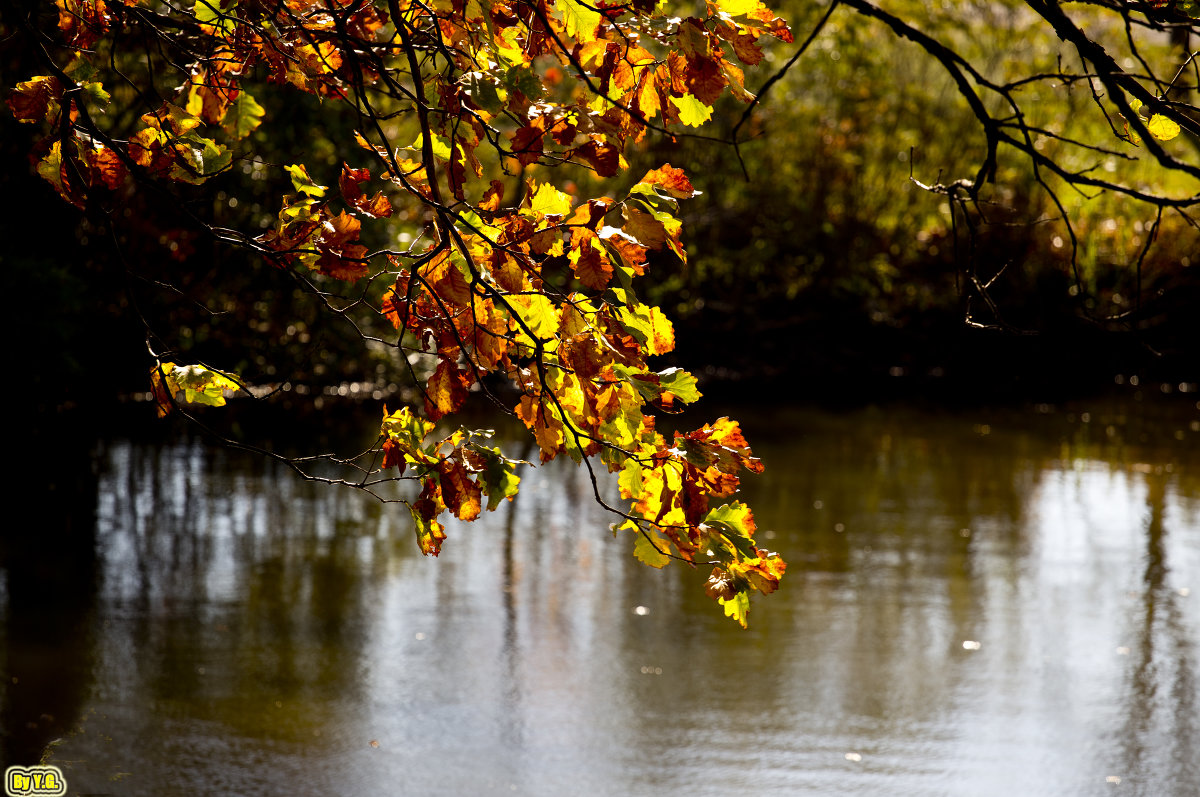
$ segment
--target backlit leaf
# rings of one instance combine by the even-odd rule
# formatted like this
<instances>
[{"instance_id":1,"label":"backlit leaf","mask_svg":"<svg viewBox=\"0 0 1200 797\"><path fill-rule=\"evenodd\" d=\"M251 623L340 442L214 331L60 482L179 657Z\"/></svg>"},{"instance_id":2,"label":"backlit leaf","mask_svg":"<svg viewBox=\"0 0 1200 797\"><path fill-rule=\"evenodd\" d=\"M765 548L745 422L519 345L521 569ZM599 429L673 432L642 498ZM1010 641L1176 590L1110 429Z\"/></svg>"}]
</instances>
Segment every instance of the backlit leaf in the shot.
<instances>
[{"instance_id":1,"label":"backlit leaf","mask_svg":"<svg viewBox=\"0 0 1200 797\"><path fill-rule=\"evenodd\" d=\"M681 97L671 97L670 100L678 109L680 121L687 126L699 127L711 119L713 108L701 102L694 96L690 94L686 94Z\"/></svg>"},{"instance_id":2,"label":"backlit leaf","mask_svg":"<svg viewBox=\"0 0 1200 797\"><path fill-rule=\"evenodd\" d=\"M221 124L225 132L235 139L242 139L259 127L265 114L265 110L250 94L243 90L227 109Z\"/></svg>"},{"instance_id":3,"label":"backlit leaf","mask_svg":"<svg viewBox=\"0 0 1200 797\"><path fill-rule=\"evenodd\" d=\"M669 544L666 539L653 532L638 532L636 536L634 547L634 555L638 560L651 567L660 569L670 563L671 559L667 552Z\"/></svg>"},{"instance_id":4,"label":"backlit leaf","mask_svg":"<svg viewBox=\"0 0 1200 797\"><path fill-rule=\"evenodd\" d=\"M444 528L436 519L438 512L435 504L430 498L423 498L414 502L410 508L420 549L424 555L438 556L443 542L446 538Z\"/></svg>"},{"instance_id":5,"label":"backlit leaf","mask_svg":"<svg viewBox=\"0 0 1200 797\"><path fill-rule=\"evenodd\" d=\"M564 217L569 214L571 207L571 201L570 196L560 191L548 183L542 183L533 194L531 205L532 211L541 216L560 216Z\"/></svg>"},{"instance_id":6,"label":"backlit leaf","mask_svg":"<svg viewBox=\"0 0 1200 797\"><path fill-rule=\"evenodd\" d=\"M1155 138L1162 141L1168 141L1173 139L1179 135L1181 128L1176 122L1160 114L1153 114L1147 123L1147 128L1151 135Z\"/></svg>"},{"instance_id":7,"label":"backlit leaf","mask_svg":"<svg viewBox=\"0 0 1200 797\"><path fill-rule=\"evenodd\" d=\"M584 43L595 40L598 27L601 21L601 16L599 12L575 0L559 0L567 35L576 38L579 42Z\"/></svg>"},{"instance_id":8,"label":"backlit leaf","mask_svg":"<svg viewBox=\"0 0 1200 797\"><path fill-rule=\"evenodd\" d=\"M749 608L749 594L743 591L730 598L720 598L718 602L722 605L725 615L735 620L743 629L747 627L748 614Z\"/></svg>"},{"instance_id":9,"label":"backlit leaf","mask_svg":"<svg viewBox=\"0 0 1200 797\"><path fill-rule=\"evenodd\" d=\"M310 177L304 163L284 166L291 178L292 184L297 192L315 198L324 197L327 187L318 184Z\"/></svg>"},{"instance_id":10,"label":"backlit leaf","mask_svg":"<svg viewBox=\"0 0 1200 797\"><path fill-rule=\"evenodd\" d=\"M511 499L517 494L521 478L514 473L513 463L505 459L500 453L500 449L492 449L487 453L488 463L481 475L483 492L488 496L488 511L494 511L504 499Z\"/></svg>"}]
</instances>

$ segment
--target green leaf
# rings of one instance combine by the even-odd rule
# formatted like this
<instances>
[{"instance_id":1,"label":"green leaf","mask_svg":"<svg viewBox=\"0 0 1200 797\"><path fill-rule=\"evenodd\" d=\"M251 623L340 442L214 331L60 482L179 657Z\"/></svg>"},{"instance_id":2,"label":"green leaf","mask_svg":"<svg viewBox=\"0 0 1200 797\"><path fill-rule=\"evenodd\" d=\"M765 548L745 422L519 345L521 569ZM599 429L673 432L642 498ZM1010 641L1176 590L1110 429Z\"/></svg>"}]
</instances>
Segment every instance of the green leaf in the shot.
<instances>
[{"instance_id":1,"label":"green leaf","mask_svg":"<svg viewBox=\"0 0 1200 797\"><path fill-rule=\"evenodd\" d=\"M518 493L520 478L514 472L513 463L502 456L498 448L482 451L488 459L488 464L482 475L482 490L488 497L488 511L494 511L504 499L511 499Z\"/></svg>"},{"instance_id":2,"label":"green leaf","mask_svg":"<svg viewBox=\"0 0 1200 797\"><path fill-rule=\"evenodd\" d=\"M747 620L749 608L749 597L747 592L741 592L729 599L719 598L718 601L724 609L725 615L735 620L744 630L747 626Z\"/></svg>"},{"instance_id":3,"label":"green leaf","mask_svg":"<svg viewBox=\"0 0 1200 797\"><path fill-rule=\"evenodd\" d=\"M438 458L423 449L423 440L434 429L434 424L417 416L406 406L395 412L389 414L385 413L381 426L381 434L397 447L406 460L427 465L436 464Z\"/></svg>"},{"instance_id":4,"label":"green leaf","mask_svg":"<svg viewBox=\"0 0 1200 797\"><path fill-rule=\"evenodd\" d=\"M631 457L625 461L618 479L620 491L623 497L637 499L641 497L643 489L643 467L635 458Z\"/></svg>"},{"instance_id":5,"label":"green leaf","mask_svg":"<svg viewBox=\"0 0 1200 797\"><path fill-rule=\"evenodd\" d=\"M543 89L543 85L537 74L530 68L523 66L514 66L505 73L504 84L509 90L515 90L525 95L528 99L535 100L541 96Z\"/></svg>"},{"instance_id":6,"label":"green leaf","mask_svg":"<svg viewBox=\"0 0 1200 797\"><path fill-rule=\"evenodd\" d=\"M184 400L189 403L213 406L224 406L226 402L225 391L237 392L240 388L236 381L228 375L200 364L178 366L171 363L164 363L162 367L171 393L184 392Z\"/></svg>"},{"instance_id":7,"label":"green leaf","mask_svg":"<svg viewBox=\"0 0 1200 797\"><path fill-rule=\"evenodd\" d=\"M475 103L485 110L494 115L498 115L502 111L503 105L497 87L490 77L484 73L475 72L470 74L470 94Z\"/></svg>"},{"instance_id":8,"label":"green leaf","mask_svg":"<svg viewBox=\"0 0 1200 797\"><path fill-rule=\"evenodd\" d=\"M436 519L436 507L431 506L432 502L428 500L418 500L410 509L414 524L419 546L425 555L437 556L440 552L441 545L446 536L443 526Z\"/></svg>"},{"instance_id":9,"label":"green leaf","mask_svg":"<svg viewBox=\"0 0 1200 797\"><path fill-rule=\"evenodd\" d=\"M203 183L207 179L228 168L232 161L232 152L211 139L205 138L194 133L189 133L176 140L176 147L183 146L181 154L184 161L191 166L190 170L181 164L174 164L171 171L171 178L196 185Z\"/></svg>"},{"instance_id":10,"label":"green leaf","mask_svg":"<svg viewBox=\"0 0 1200 797\"><path fill-rule=\"evenodd\" d=\"M219 6L229 6L234 5L226 0L196 0L193 13L198 23L214 27L228 34L234 31L235 24L233 19L221 13Z\"/></svg>"},{"instance_id":11,"label":"green leaf","mask_svg":"<svg viewBox=\"0 0 1200 797\"><path fill-rule=\"evenodd\" d=\"M697 390L697 379L687 371L674 367L658 372L660 386L663 390L671 392L677 400L687 403L693 403L699 400L702 394Z\"/></svg>"},{"instance_id":12,"label":"green leaf","mask_svg":"<svg viewBox=\"0 0 1200 797\"><path fill-rule=\"evenodd\" d=\"M657 533L638 530L634 547L634 555L638 560L651 567L660 569L668 564L672 559L664 552L668 550L669 543Z\"/></svg>"},{"instance_id":13,"label":"green leaf","mask_svg":"<svg viewBox=\"0 0 1200 797\"><path fill-rule=\"evenodd\" d=\"M228 108L222 121L222 127L226 133L235 139L241 139L247 136L259 126L265 113L265 109L247 92L243 90Z\"/></svg>"},{"instance_id":14,"label":"green leaf","mask_svg":"<svg viewBox=\"0 0 1200 797\"><path fill-rule=\"evenodd\" d=\"M744 557L753 559L757 557L758 553L751 536L754 528L751 510L746 504L735 502L711 510L705 518L703 524L716 529L725 537L733 548Z\"/></svg>"},{"instance_id":15,"label":"green leaf","mask_svg":"<svg viewBox=\"0 0 1200 797\"><path fill-rule=\"evenodd\" d=\"M47 154L38 164L37 171L40 176L52 185L62 194L66 197L62 180L62 160L61 145L59 141L55 141Z\"/></svg>"},{"instance_id":16,"label":"green leaf","mask_svg":"<svg viewBox=\"0 0 1200 797\"><path fill-rule=\"evenodd\" d=\"M306 166L302 164L284 166L290 176L294 187L297 192L316 198L324 197L327 187L318 184L309 176Z\"/></svg>"},{"instance_id":17,"label":"green leaf","mask_svg":"<svg viewBox=\"0 0 1200 797\"><path fill-rule=\"evenodd\" d=\"M111 95L106 91L101 83L97 82L89 82L81 84L83 89L90 100L102 108L106 108L111 100Z\"/></svg>"}]
</instances>

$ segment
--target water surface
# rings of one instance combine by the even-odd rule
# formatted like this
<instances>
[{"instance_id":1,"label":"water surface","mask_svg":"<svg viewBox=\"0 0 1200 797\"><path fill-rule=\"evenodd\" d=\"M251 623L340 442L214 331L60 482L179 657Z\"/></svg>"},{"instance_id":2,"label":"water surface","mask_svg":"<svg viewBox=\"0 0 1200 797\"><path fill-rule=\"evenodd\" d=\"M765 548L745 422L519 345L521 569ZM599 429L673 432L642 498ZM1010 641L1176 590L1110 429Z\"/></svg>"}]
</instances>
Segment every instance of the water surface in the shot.
<instances>
[{"instance_id":1,"label":"water surface","mask_svg":"<svg viewBox=\"0 0 1200 797\"><path fill-rule=\"evenodd\" d=\"M9 560L4 598L4 731L11 763L33 763L46 742L45 761L62 767L73 794L521 795L1098 795L1200 795L1200 454L1200 411L1178 402L1165 414L1128 401L1087 406L1024 412L927 413L911 410L741 412L768 470L745 485L765 543L791 563L779 594L754 601L749 631L738 630L700 590L704 575L677 566L656 572L632 560L630 538L613 538L584 473L558 463L525 472L521 497L472 524L454 524L439 560L420 557L404 510L353 492L300 482L283 468L189 440L154 445L117 439L98 448L86 522L94 517L94 555L60 551L75 587L37 602Z\"/></svg>"}]
</instances>

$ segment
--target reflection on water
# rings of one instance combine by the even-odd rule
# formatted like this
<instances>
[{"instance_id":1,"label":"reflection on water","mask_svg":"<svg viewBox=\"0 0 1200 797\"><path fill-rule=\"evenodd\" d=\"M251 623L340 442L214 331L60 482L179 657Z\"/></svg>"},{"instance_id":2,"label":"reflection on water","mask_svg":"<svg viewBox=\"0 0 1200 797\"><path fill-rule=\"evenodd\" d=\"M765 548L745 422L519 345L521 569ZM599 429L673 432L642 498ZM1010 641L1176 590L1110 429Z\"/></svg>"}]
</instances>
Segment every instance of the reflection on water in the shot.
<instances>
[{"instance_id":1,"label":"reflection on water","mask_svg":"<svg viewBox=\"0 0 1200 797\"><path fill-rule=\"evenodd\" d=\"M189 442L159 447L116 442L104 447L95 495L96 549L91 586L64 616L73 630L58 637L54 686L8 677L47 640L34 636L11 571L6 589L4 729L14 758L47 741L18 727L39 699L67 702L72 724L46 757L64 770L73 793L128 795L262 794L338 795L588 794L1195 795L1200 781L1200 718L1196 677L1200 654L1200 480L1195 417L1144 423L1118 409L1081 414L931 416L915 412L781 413L759 416L756 447L769 469L746 486L765 542L791 563L781 592L754 604L747 633L722 618L698 587L702 577L676 567L660 573L638 565L593 504L585 474L553 465L525 472L521 497L477 522L454 526L439 561L419 556L404 513L357 494L303 483L269 464Z\"/></svg>"}]
</instances>

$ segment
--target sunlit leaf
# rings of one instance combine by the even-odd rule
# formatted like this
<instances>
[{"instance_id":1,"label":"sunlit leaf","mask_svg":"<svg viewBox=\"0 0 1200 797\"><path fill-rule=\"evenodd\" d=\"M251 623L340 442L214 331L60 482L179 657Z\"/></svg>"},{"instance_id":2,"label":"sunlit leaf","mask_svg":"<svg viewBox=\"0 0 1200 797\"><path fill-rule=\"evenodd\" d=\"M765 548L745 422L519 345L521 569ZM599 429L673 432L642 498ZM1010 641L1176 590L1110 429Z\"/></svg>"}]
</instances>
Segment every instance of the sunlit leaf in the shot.
<instances>
[{"instance_id":1,"label":"sunlit leaf","mask_svg":"<svg viewBox=\"0 0 1200 797\"><path fill-rule=\"evenodd\" d=\"M574 0L560 0L559 4L562 12L567 35L572 36L582 43L594 40L601 21L601 16L599 12L588 6Z\"/></svg>"},{"instance_id":2,"label":"sunlit leaf","mask_svg":"<svg viewBox=\"0 0 1200 797\"><path fill-rule=\"evenodd\" d=\"M284 166L291 178L292 184L297 192L315 198L322 198L328 187L317 184L308 174L307 167L303 164L297 164Z\"/></svg>"},{"instance_id":3,"label":"sunlit leaf","mask_svg":"<svg viewBox=\"0 0 1200 797\"><path fill-rule=\"evenodd\" d=\"M712 107L701 102L694 96L689 93L681 97L671 97L670 101L678 108L680 121L687 126L699 127L712 118Z\"/></svg>"},{"instance_id":4,"label":"sunlit leaf","mask_svg":"<svg viewBox=\"0 0 1200 797\"><path fill-rule=\"evenodd\" d=\"M638 532L636 536L634 547L634 555L638 560L651 567L660 569L670 563L671 559L667 552L669 543L662 536L652 532Z\"/></svg>"},{"instance_id":5,"label":"sunlit leaf","mask_svg":"<svg viewBox=\"0 0 1200 797\"><path fill-rule=\"evenodd\" d=\"M532 196L531 209L540 216L565 216L569 214L571 207L571 197L548 183L542 183Z\"/></svg>"},{"instance_id":6,"label":"sunlit leaf","mask_svg":"<svg viewBox=\"0 0 1200 797\"><path fill-rule=\"evenodd\" d=\"M517 495L521 478L514 473L514 465L500 454L500 450L496 448L487 452L487 464L481 475L483 492L488 496L488 511L494 511L505 498L510 500Z\"/></svg>"},{"instance_id":7,"label":"sunlit leaf","mask_svg":"<svg viewBox=\"0 0 1200 797\"><path fill-rule=\"evenodd\" d=\"M1162 141L1168 141L1173 139L1179 135L1181 128L1176 122L1160 114L1153 114L1147 123L1147 128L1151 135L1155 138Z\"/></svg>"},{"instance_id":8,"label":"sunlit leaf","mask_svg":"<svg viewBox=\"0 0 1200 797\"><path fill-rule=\"evenodd\" d=\"M244 138L260 126L265 115L265 110L250 94L243 90L229 106L222 121L222 127L227 134L236 139Z\"/></svg>"},{"instance_id":9,"label":"sunlit leaf","mask_svg":"<svg viewBox=\"0 0 1200 797\"><path fill-rule=\"evenodd\" d=\"M742 628L746 628L747 624L749 607L749 595L745 592L741 592L730 598L720 598L718 602L722 605L725 615L735 620Z\"/></svg>"},{"instance_id":10,"label":"sunlit leaf","mask_svg":"<svg viewBox=\"0 0 1200 797\"><path fill-rule=\"evenodd\" d=\"M420 549L426 555L438 556L446 536L443 526L436 520L437 512L436 506L430 498L423 498L413 503L410 509Z\"/></svg>"}]
</instances>

